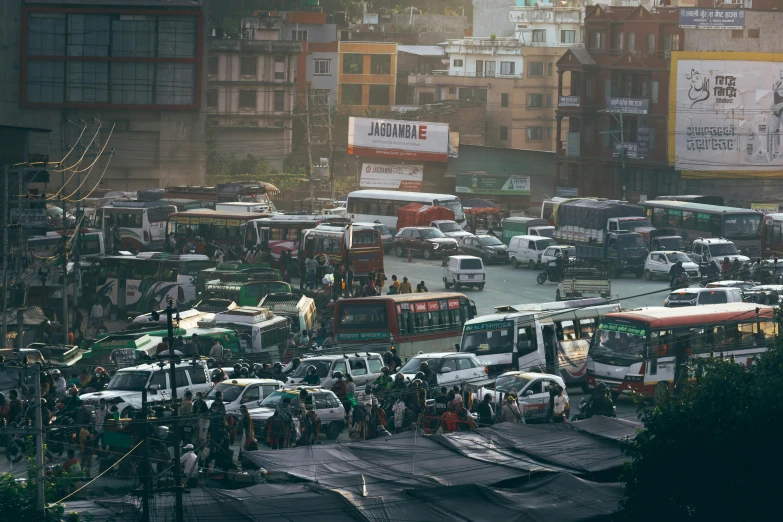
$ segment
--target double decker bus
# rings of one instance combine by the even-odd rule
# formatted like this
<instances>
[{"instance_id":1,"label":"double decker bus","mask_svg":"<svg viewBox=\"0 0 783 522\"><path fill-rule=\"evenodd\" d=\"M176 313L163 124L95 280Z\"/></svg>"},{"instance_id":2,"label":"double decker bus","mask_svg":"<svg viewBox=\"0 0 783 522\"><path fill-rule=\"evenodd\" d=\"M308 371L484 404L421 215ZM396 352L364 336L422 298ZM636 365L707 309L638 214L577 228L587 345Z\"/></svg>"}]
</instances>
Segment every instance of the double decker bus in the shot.
<instances>
[{"instance_id":1,"label":"double decker bus","mask_svg":"<svg viewBox=\"0 0 783 522\"><path fill-rule=\"evenodd\" d=\"M584 385L587 356L591 339L600 318L609 313L621 311L620 303L611 304L600 298L585 299L535 304L528 304L496 308L496 313L474 318L465 324L459 351L473 353L487 368L491 375L513 370L553 373L559 372L567 383Z\"/></svg>"},{"instance_id":2,"label":"double decker bus","mask_svg":"<svg viewBox=\"0 0 783 522\"><path fill-rule=\"evenodd\" d=\"M169 215L166 230L168 235L173 234L180 240L191 241L197 237L202 237L206 241L213 241L218 244L242 246L245 242L245 230L247 222L269 216L269 214L245 212L226 212L202 209L183 212L175 212Z\"/></svg>"},{"instance_id":3,"label":"double decker bus","mask_svg":"<svg viewBox=\"0 0 783 522\"><path fill-rule=\"evenodd\" d=\"M404 362L420 353L454 351L459 342L464 324L476 316L476 305L463 294L448 292L423 293L391 295L372 297L340 299L335 304L334 334L338 347L359 347L368 351L367 345L376 345L372 348L384 351L391 346L395 346L397 354Z\"/></svg>"},{"instance_id":4,"label":"double decker bus","mask_svg":"<svg viewBox=\"0 0 783 522\"><path fill-rule=\"evenodd\" d=\"M209 260L208 256L195 254L180 255L152 252L145 252L135 256L108 256L101 260L96 279L96 289L91 295L104 307L105 313L109 313L115 306L118 310L133 313L146 313L166 307L168 296L182 306L196 299L196 278L200 271L215 266L215 262Z\"/></svg>"},{"instance_id":5,"label":"double decker bus","mask_svg":"<svg viewBox=\"0 0 783 522\"><path fill-rule=\"evenodd\" d=\"M653 226L657 228L674 228L687 244L698 238L724 238L730 240L749 257L759 257L761 250L761 221L763 216L761 212L749 209L712 205L682 201L650 200L638 203L645 208Z\"/></svg>"},{"instance_id":6,"label":"double decker bus","mask_svg":"<svg viewBox=\"0 0 783 522\"><path fill-rule=\"evenodd\" d=\"M276 214L269 217L250 221L248 224L245 236L245 248L251 248L262 247L269 248L273 258L278 259L283 251L290 251L295 258L298 254L305 231L316 227L321 224L344 225L350 224L350 220L333 215L296 215ZM265 228L268 232L264 233Z\"/></svg>"},{"instance_id":7,"label":"double decker bus","mask_svg":"<svg viewBox=\"0 0 783 522\"><path fill-rule=\"evenodd\" d=\"M460 200L456 195L384 190L358 190L347 194L346 213L354 222L379 222L389 227L397 229L397 209L410 203L419 203L432 206L438 206L448 208L454 213L456 222L462 225L465 221L464 211Z\"/></svg>"},{"instance_id":8,"label":"double decker bus","mask_svg":"<svg viewBox=\"0 0 783 522\"><path fill-rule=\"evenodd\" d=\"M339 226L327 225L320 225L315 228L305 231L300 246L300 256L313 255L325 265L336 265L346 262L352 262L354 270L354 277L357 283L362 284L363 279L372 271L376 272L384 270L384 248L379 231L373 227L358 225Z\"/></svg>"},{"instance_id":9,"label":"double decker bus","mask_svg":"<svg viewBox=\"0 0 783 522\"><path fill-rule=\"evenodd\" d=\"M164 246L166 225L169 214L177 211L177 207L171 203L161 199L152 201L140 200L117 199L96 210L95 227L103 232L108 252L130 251L134 252L161 248Z\"/></svg>"},{"instance_id":10,"label":"double decker bus","mask_svg":"<svg viewBox=\"0 0 783 522\"><path fill-rule=\"evenodd\" d=\"M608 314L600 320L590 346L587 363L587 384L590 389L603 382L613 393L634 392L658 399L668 396L676 377L681 379L682 364L690 357L705 357L712 353L728 358L733 357L738 364L751 364L753 359L764 353L776 337L778 329L774 308L751 303L731 303L681 308L652 307Z\"/></svg>"}]
</instances>

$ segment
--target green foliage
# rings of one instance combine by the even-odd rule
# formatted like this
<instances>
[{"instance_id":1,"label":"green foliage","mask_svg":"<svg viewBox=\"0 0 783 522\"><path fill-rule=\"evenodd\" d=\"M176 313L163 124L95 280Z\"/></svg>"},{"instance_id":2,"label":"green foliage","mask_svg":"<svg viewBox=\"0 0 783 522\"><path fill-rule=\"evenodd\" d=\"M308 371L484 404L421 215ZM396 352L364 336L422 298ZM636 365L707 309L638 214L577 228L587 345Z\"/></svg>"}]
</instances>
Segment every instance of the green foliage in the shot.
<instances>
[{"instance_id":1,"label":"green foliage","mask_svg":"<svg viewBox=\"0 0 783 522\"><path fill-rule=\"evenodd\" d=\"M0 477L0 513L13 514L13 522L55 522L60 521L64 511L63 505L59 504L51 506L47 509L43 518L39 516L36 503L37 499L37 488L35 480L30 475L26 481L17 481L10 473L2 473ZM47 501L54 501L58 499L51 499L49 494L53 489L47 486Z\"/></svg>"},{"instance_id":2,"label":"green foliage","mask_svg":"<svg viewBox=\"0 0 783 522\"><path fill-rule=\"evenodd\" d=\"M720 358L696 360L692 369L695 379L688 388L668 399L660 407L640 406L640 413L645 427L626 448L632 459L623 471L622 480L626 485L625 515L635 522L651 520L664 521L768 520L776 512L777 474L783 461L779 447L780 429L783 425L783 347L780 342L748 368Z\"/></svg>"}]
</instances>

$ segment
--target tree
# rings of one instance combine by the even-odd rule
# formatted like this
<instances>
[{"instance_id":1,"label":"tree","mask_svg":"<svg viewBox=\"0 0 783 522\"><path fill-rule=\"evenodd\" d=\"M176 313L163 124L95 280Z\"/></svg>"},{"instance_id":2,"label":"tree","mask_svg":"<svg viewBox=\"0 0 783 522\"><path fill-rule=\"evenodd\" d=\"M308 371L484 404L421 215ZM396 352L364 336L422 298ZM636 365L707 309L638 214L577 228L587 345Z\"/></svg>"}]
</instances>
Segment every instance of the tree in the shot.
<instances>
[{"instance_id":1,"label":"tree","mask_svg":"<svg viewBox=\"0 0 783 522\"><path fill-rule=\"evenodd\" d=\"M645 427L626 448L633 460L626 465L621 479L626 485L626 499L623 504L625 514L633 521L728 520L768 520L777 510L778 483L776 475L783 460L780 448L780 429L783 425L783 343L779 342L750 366L743 366L718 357L694 360L691 370L695 379L684 390L657 407L641 406L640 411Z\"/></svg>"},{"instance_id":2,"label":"tree","mask_svg":"<svg viewBox=\"0 0 783 522\"><path fill-rule=\"evenodd\" d=\"M40 517L37 508L37 487L34 479L34 473L30 472L26 481L18 481L9 473L0 473L0 513L13 514L11 520L18 522L56 522L60 521L64 511L63 505L59 504L51 506L47 509L43 518ZM51 498L51 485L47 483L47 501L55 501Z\"/></svg>"}]
</instances>

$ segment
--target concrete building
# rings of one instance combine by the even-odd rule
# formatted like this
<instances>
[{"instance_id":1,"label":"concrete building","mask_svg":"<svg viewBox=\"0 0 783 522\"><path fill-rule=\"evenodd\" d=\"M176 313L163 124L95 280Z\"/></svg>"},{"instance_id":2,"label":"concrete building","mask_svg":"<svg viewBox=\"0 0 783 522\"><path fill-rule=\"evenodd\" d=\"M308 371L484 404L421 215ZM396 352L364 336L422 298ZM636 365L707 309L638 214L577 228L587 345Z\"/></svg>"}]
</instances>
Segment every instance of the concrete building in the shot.
<instances>
[{"instance_id":1,"label":"concrete building","mask_svg":"<svg viewBox=\"0 0 783 522\"><path fill-rule=\"evenodd\" d=\"M395 97L397 66L397 43L381 42L341 41L338 46L338 85L339 101L351 114L360 115L365 113L368 108L388 111L395 103Z\"/></svg>"},{"instance_id":2,"label":"concrete building","mask_svg":"<svg viewBox=\"0 0 783 522\"><path fill-rule=\"evenodd\" d=\"M585 9L581 2L572 0L571 2L564 2L556 7L551 4L545 5L536 4L532 6L513 6L509 12L509 20L514 26L514 37L521 42L531 45L545 46L554 45L563 45L571 47L584 44L583 24Z\"/></svg>"},{"instance_id":3,"label":"concrete building","mask_svg":"<svg viewBox=\"0 0 783 522\"><path fill-rule=\"evenodd\" d=\"M292 123L297 70L297 57L301 52L302 41L279 40L283 22L280 17L262 16L242 19L242 37L238 39L209 38L207 110L210 124L216 127L215 139L218 151L233 157L243 158L249 154L266 159L272 168L281 169L286 156L291 153L292 139Z\"/></svg>"},{"instance_id":4,"label":"concrete building","mask_svg":"<svg viewBox=\"0 0 783 522\"><path fill-rule=\"evenodd\" d=\"M205 122L206 72L203 66L205 51L204 0L120 0L110 3L87 0L26 0L3 2L0 6L3 45L0 49L0 62L4 75L4 88L0 90L0 125L51 130L31 133L30 151L49 154L50 162L62 158L77 141L86 121L102 127L89 152L96 153L95 143L109 146L83 186L91 190L100 178L101 188L132 189L163 186L168 184L203 183L205 176ZM101 178L110 147L115 153ZM60 176L54 175L50 186L60 183Z\"/></svg>"}]
</instances>

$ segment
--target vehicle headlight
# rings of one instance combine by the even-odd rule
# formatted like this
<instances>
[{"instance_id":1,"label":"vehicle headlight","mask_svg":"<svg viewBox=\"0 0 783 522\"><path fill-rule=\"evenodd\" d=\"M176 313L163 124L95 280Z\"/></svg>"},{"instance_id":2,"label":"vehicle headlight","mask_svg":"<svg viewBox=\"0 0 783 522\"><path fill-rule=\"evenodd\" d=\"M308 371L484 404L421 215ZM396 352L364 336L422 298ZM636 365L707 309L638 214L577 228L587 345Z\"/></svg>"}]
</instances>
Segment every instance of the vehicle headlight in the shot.
<instances>
[{"instance_id":1,"label":"vehicle headlight","mask_svg":"<svg viewBox=\"0 0 783 522\"><path fill-rule=\"evenodd\" d=\"M433 245L433 249L438 249L440 245L438 243L434 243Z\"/></svg>"}]
</instances>

